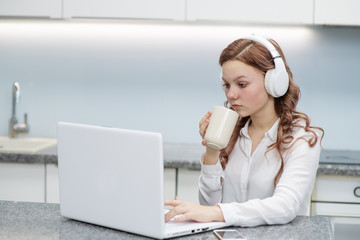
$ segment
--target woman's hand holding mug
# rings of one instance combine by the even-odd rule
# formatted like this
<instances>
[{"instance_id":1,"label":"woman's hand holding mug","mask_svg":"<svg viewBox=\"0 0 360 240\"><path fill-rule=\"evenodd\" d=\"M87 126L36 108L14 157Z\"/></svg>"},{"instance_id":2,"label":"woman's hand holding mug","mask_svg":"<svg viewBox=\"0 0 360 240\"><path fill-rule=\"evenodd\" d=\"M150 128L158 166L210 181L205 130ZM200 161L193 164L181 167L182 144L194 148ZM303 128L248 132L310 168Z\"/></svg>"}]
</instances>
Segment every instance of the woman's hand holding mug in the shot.
<instances>
[{"instance_id":1,"label":"woman's hand holding mug","mask_svg":"<svg viewBox=\"0 0 360 240\"><path fill-rule=\"evenodd\" d=\"M219 155L219 151L227 146L239 116L236 112L228 108L220 106L215 106L212 112L208 112L199 122L199 132L202 138L202 145L206 146L206 151L203 164L208 165L213 165L217 163Z\"/></svg>"}]
</instances>

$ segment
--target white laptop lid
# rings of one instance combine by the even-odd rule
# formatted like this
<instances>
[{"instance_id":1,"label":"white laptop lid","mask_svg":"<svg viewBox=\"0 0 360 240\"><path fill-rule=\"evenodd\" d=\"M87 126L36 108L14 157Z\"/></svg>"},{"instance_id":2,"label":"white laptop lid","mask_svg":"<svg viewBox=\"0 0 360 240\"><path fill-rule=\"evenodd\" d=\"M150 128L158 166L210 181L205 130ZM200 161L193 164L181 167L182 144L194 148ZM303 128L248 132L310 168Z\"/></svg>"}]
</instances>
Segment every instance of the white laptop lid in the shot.
<instances>
[{"instance_id":1,"label":"white laptop lid","mask_svg":"<svg viewBox=\"0 0 360 240\"><path fill-rule=\"evenodd\" d=\"M57 127L60 200L60 209L63 216L142 235L158 238L164 238L164 198L163 175L164 171L162 141L162 136L158 133L118 129L60 122Z\"/></svg>"}]
</instances>

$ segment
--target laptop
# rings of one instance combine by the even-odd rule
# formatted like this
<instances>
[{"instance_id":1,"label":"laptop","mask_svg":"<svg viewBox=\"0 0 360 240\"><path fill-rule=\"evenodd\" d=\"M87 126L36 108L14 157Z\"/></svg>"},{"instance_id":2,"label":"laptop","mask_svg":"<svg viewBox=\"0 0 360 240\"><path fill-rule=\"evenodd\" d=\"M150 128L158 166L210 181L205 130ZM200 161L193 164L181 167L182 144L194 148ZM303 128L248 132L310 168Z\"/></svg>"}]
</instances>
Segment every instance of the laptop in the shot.
<instances>
[{"instance_id":1,"label":"laptop","mask_svg":"<svg viewBox=\"0 0 360 240\"><path fill-rule=\"evenodd\" d=\"M159 239L163 239L206 231L217 228L224 227L226 223L220 222L203 223L189 222L178 223L172 220L165 224L164 219L164 171L162 135L158 133L87 125L73 123L59 122L57 126L60 208L61 215L72 219Z\"/></svg>"}]
</instances>

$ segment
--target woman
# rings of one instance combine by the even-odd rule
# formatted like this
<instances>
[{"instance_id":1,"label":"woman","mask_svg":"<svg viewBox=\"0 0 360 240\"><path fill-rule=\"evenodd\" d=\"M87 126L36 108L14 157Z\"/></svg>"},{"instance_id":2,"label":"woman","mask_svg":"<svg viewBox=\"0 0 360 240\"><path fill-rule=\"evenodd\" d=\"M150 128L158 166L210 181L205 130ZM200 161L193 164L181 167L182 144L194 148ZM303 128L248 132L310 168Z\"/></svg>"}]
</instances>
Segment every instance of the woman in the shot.
<instances>
[{"instance_id":1,"label":"woman","mask_svg":"<svg viewBox=\"0 0 360 240\"><path fill-rule=\"evenodd\" d=\"M239 113L239 118L228 146L220 151L207 147L201 161L201 174L199 180L199 198L201 205L182 201L178 199L166 201L166 205L173 206L172 210L165 216L165 222L174 217L176 221L192 220L201 222L218 221L224 221L227 225L244 226L255 226L267 224L284 224L289 222L299 215L305 215L309 208L311 194L315 179L319 161L321 140L315 130L317 129L324 133L322 128L310 126L310 119L306 114L296 111L296 107L300 94L299 88L295 83L291 72L286 62L282 51L276 41L255 37L250 37L237 40L230 44L221 54L219 61L222 68L222 79L227 101L225 105ZM199 133L203 139L210 120L211 112L208 112L201 120L199 124ZM204 138L202 144L206 146Z\"/></svg>"}]
</instances>

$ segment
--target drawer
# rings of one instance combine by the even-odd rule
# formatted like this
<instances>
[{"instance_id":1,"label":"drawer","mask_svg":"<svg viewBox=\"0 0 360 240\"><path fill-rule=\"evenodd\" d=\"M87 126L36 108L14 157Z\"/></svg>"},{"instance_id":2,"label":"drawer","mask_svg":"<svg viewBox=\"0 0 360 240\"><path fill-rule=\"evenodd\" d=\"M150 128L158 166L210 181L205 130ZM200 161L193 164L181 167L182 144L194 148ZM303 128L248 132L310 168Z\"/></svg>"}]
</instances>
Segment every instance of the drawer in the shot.
<instances>
[{"instance_id":1,"label":"drawer","mask_svg":"<svg viewBox=\"0 0 360 240\"><path fill-rule=\"evenodd\" d=\"M348 203L360 203L360 177L350 176L341 176L323 175L319 175L316 180L312 196L312 201L319 202L327 202Z\"/></svg>"},{"instance_id":2,"label":"drawer","mask_svg":"<svg viewBox=\"0 0 360 240\"><path fill-rule=\"evenodd\" d=\"M353 204L333 203L313 202L311 205L311 215L314 216L319 215L326 216L347 217L360 218L360 204ZM357 220L360 221L360 219Z\"/></svg>"}]
</instances>

